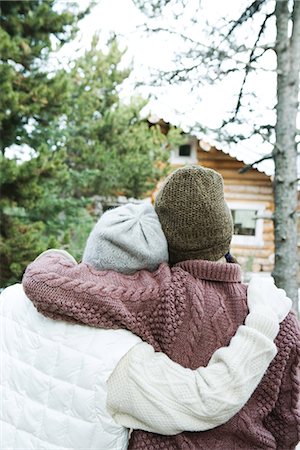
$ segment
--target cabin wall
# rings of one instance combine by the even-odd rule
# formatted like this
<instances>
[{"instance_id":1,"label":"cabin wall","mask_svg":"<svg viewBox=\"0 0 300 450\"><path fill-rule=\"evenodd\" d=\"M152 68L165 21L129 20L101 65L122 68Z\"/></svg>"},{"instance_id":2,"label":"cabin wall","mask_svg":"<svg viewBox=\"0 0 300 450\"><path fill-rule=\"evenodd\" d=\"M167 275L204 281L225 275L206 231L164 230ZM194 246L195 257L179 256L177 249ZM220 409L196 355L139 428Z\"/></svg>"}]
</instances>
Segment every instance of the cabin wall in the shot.
<instances>
[{"instance_id":1,"label":"cabin wall","mask_svg":"<svg viewBox=\"0 0 300 450\"><path fill-rule=\"evenodd\" d=\"M252 236L242 236L234 235L231 248L233 254L238 260L245 272L272 272L274 261L274 230L272 218L273 208L272 188L245 185L241 182L238 186L230 184L230 179L225 178L224 182L225 198L231 210L238 206L241 209L245 208L251 211L255 210L258 217L255 221L256 223L256 235L254 240Z\"/></svg>"},{"instance_id":2,"label":"cabin wall","mask_svg":"<svg viewBox=\"0 0 300 450\"><path fill-rule=\"evenodd\" d=\"M212 168L223 175L225 198L233 213L236 224L231 247L231 251L241 265L246 279L249 272L263 272L268 273L272 272L274 265L274 229L272 217L274 210L274 204L272 184L271 178L255 169L251 169L244 173L238 171L246 166L243 162L233 157L190 136L186 138L191 148L190 157L181 158L178 149L173 149L170 160L173 170L186 164L200 164L205 167ZM249 217L255 217L255 221L251 220L251 228L243 227L239 221L239 217L246 218L245 223L249 222ZM300 219L298 223L299 237L298 248L300 261ZM300 211L300 199L299 197L298 211ZM299 271L299 284L300 282L300 269Z\"/></svg>"},{"instance_id":3,"label":"cabin wall","mask_svg":"<svg viewBox=\"0 0 300 450\"><path fill-rule=\"evenodd\" d=\"M202 165L214 169L222 174L224 181L224 186L225 198L231 210L256 219L251 221L254 235L243 235L243 228L239 229L235 229L235 233L232 240L231 251L241 265L244 273L253 272L272 272L274 261L274 230L272 218L274 207L272 188L272 184L270 177L254 169L251 169L245 173L239 173L239 169L244 168L244 163L235 159L219 150L212 148L208 151L203 151L199 146L198 151L198 162Z\"/></svg>"}]
</instances>

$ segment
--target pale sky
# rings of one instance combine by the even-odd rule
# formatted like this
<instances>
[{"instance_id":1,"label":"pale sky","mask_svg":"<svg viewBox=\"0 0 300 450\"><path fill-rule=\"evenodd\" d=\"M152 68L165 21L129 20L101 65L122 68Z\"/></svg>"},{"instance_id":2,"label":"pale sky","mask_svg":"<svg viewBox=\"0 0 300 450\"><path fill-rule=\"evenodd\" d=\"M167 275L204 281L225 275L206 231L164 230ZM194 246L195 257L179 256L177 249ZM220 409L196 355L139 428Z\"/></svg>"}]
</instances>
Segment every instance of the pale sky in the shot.
<instances>
[{"instance_id":1,"label":"pale sky","mask_svg":"<svg viewBox=\"0 0 300 450\"><path fill-rule=\"evenodd\" d=\"M191 93L189 84L159 88L154 88L147 84L149 80L149 73L151 69L167 69L173 67L172 57L174 53L183 44L176 37L166 35L162 37L158 35L146 36L139 27L144 23L145 17L135 6L132 0L97 0L91 14L81 22L79 35L75 42L65 46L59 54L60 62L65 63L69 60L74 58L88 47L95 32L100 32L99 47L103 49L105 41L111 31L121 36L120 44L128 49L123 62L125 66L133 62L133 71L128 81L124 84L122 94L124 98L139 93L145 96L152 94L156 95L156 99L152 99L144 114L153 114L185 129L192 127L196 123L213 128L219 127L225 114L235 103L241 80L242 74L236 73L228 80L208 86L202 87ZM266 71L258 77L253 74L251 80L253 90L258 98L257 107L254 112L257 123L274 123L275 119L274 111L267 110L274 107L275 101L274 97L276 82L275 75L270 70L276 67L275 55L271 52L267 52L263 61ZM205 20L211 23L216 23L223 17L230 19L238 17L246 5L250 5L248 0L232 0L228 2L221 0L202 0L201 4L205 13ZM272 146L262 145L258 138L235 145L228 146L221 142L215 142L212 135L203 136L209 142L246 161L251 162L259 158L261 154L270 152ZM198 0L190 0L185 11L178 10L181 30L193 37L203 34L199 23L193 28L187 28L185 18ZM163 25L167 23L167 27L176 29L178 24L167 18L165 21L158 19L154 25ZM273 162L266 161L260 165L260 169L265 170L270 174L273 170ZM136 80L144 82L145 86L136 89L135 84ZM79 0L80 4L83 8L87 0ZM270 31L268 39L273 39ZM63 0L58 1L63 5Z\"/></svg>"}]
</instances>

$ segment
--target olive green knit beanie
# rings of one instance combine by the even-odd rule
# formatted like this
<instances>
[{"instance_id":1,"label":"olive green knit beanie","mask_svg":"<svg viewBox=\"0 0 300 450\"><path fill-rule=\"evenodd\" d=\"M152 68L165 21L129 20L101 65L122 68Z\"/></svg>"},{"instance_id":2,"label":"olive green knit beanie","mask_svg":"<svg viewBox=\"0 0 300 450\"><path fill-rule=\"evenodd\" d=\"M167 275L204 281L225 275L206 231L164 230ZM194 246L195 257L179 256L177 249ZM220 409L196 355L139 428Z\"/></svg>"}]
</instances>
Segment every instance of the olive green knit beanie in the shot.
<instances>
[{"instance_id":1,"label":"olive green knit beanie","mask_svg":"<svg viewBox=\"0 0 300 450\"><path fill-rule=\"evenodd\" d=\"M196 166L188 166L177 170L167 177L158 193L155 203L155 208L169 245L169 257L171 263L192 259L199 259L216 261L226 254L229 250L233 232L233 223L230 211L224 199L223 180L221 175L212 169Z\"/></svg>"}]
</instances>

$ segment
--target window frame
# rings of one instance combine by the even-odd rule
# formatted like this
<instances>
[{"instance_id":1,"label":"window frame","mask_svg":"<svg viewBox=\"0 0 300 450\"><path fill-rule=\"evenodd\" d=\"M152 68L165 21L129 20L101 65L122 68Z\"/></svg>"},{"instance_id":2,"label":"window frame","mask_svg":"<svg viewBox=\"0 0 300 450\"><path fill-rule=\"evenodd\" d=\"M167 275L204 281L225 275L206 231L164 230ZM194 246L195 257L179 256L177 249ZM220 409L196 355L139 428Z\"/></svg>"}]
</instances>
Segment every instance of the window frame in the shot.
<instances>
[{"instance_id":1,"label":"window frame","mask_svg":"<svg viewBox=\"0 0 300 450\"><path fill-rule=\"evenodd\" d=\"M227 203L231 211L232 210L256 210L256 215L261 218L256 218L255 232L255 236L247 235L239 235L233 234L232 245L251 246L256 246L260 247L264 246L263 233L264 219L260 216L263 216L266 209L265 205L261 203L249 202L242 202L228 201Z\"/></svg>"},{"instance_id":2,"label":"window frame","mask_svg":"<svg viewBox=\"0 0 300 450\"><path fill-rule=\"evenodd\" d=\"M182 145L190 145L191 149L191 153L190 156L180 156L179 153L179 145L171 149L170 156L169 160L170 164L175 164L173 165L180 164L180 165L187 164L196 164L198 163L197 152L197 139L191 136L186 139L186 140Z\"/></svg>"}]
</instances>

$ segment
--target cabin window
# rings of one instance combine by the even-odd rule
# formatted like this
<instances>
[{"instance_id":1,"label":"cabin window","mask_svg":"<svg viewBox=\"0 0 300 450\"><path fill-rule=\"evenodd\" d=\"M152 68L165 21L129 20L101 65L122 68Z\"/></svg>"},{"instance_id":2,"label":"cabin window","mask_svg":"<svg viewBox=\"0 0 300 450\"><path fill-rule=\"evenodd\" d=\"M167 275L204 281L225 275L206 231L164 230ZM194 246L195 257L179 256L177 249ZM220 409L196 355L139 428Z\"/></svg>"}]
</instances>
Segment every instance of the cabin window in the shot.
<instances>
[{"instance_id":1,"label":"cabin window","mask_svg":"<svg viewBox=\"0 0 300 450\"><path fill-rule=\"evenodd\" d=\"M233 209L231 211L233 219L234 227L234 235L251 236L255 236L256 232L256 222L255 218L257 213L257 211L253 209Z\"/></svg>"},{"instance_id":2,"label":"cabin window","mask_svg":"<svg viewBox=\"0 0 300 450\"><path fill-rule=\"evenodd\" d=\"M192 149L190 144L179 145L179 156L182 157L190 157Z\"/></svg>"},{"instance_id":3,"label":"cabin window","mask_svg":"<svg viewBox=\"0 0 300 450\"><path fill-rule=\"evenodd\" d=\"M169 160L171 164L181 165L186 164L193 164L197 163L198 159L197 158L197 142L196 138L192 137L189 137L184 143L175 147L171 149L170 156L170 160Z\"/></svg>"},{"instance_id":4,"label":"cabin window","mask_svg":"<svg viewBox=\"0 0 300 450\"><path fill-rule=\"evenodd\" d=\"M265 213L266 206L262 203L247 201L227 201L228 205L231 211L234 225L234 232L232 242L233 245L250 246L263 246L264 244L263 234L264 220L262 217Z\"/></svg>"}]
</instances>

